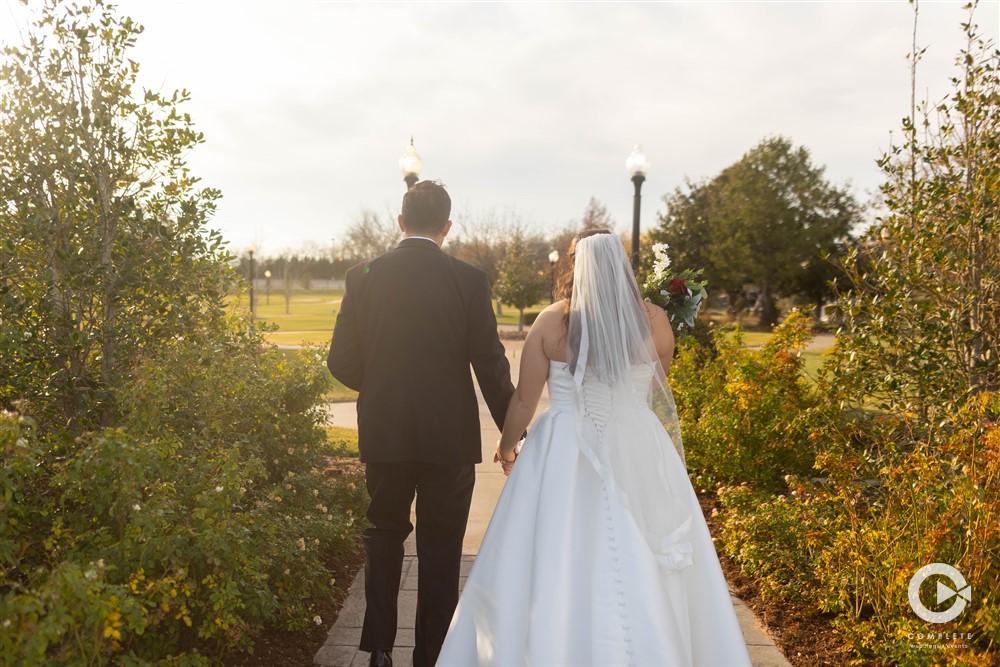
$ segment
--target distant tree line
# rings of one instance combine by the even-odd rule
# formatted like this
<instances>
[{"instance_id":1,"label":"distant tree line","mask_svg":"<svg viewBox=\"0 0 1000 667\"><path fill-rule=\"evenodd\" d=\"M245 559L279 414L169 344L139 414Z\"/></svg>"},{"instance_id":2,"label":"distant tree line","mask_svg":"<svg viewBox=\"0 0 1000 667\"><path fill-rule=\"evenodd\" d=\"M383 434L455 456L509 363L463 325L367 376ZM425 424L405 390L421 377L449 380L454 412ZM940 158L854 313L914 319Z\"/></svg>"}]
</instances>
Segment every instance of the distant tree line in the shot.
<instances>
[{"instance_id":1,"label":"distant tree line","mask_svg":"<svg viewBox=\"0 0 1000 667\"><path fill-rule=\"evenodd\" d=\"M781 136L765 139L714 177L686 183L663 198L667 208L657 215L656 226L643 238L640 274L649 269L652 262L650 247L653 242L666 242L675 265L705 269L714 296L723 297L731 318L749 310L759 314L763 326L772 327L780 317L778 300L786 298L812 304L818 317L823 304L834 301L833 281L844 274L840 263L855 243L852 234L861 221L863 209L846 185L831 184L824 176L824 168L813 163L808 150ZM485 271L498 303L523 310L551 292L553 277L566 260L569 244L578 232L592 228L618 228L605 206L591 197L581 216L546 232L531 228L517 212L508 210L453 216L455 225L444 247L445 251ZM299 253L285 253L258 261L257 277L267 268L275 279L286 279L308 289L311 280L342 279L350 266L374 258L394 248L402 237L394 215L366 209L350 224L343 235L325 247L315 244ZM559 255L558 266L549 261L554 250Z\"/></svg>"}]
</instances>

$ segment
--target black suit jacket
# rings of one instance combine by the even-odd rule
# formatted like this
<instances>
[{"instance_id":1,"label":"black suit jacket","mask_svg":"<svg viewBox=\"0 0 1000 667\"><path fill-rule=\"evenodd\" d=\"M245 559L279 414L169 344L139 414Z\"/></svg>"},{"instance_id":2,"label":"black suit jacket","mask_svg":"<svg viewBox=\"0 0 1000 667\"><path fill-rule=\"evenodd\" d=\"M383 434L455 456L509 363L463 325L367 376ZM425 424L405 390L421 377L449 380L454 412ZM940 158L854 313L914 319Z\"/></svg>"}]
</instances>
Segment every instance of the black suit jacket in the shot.
<instances>
[{"instance_id":1,"label":"black suit jacket","mask_svg":"<svg viewBox=\"0 0 1000 667\"><path fill-rule=\"evenodd\" d=\"M437 463L477 463L482 460L479 410L470 365L476 376L495 423L501 428L513 390L509 364L499 339L485 272L445 254L433 241L408 237L392 251L348 271L345 290L328 357L328 369L344 385L359 391L358 412L360 459L365 462L422 461Z\"/></svg>"}]
</instances>

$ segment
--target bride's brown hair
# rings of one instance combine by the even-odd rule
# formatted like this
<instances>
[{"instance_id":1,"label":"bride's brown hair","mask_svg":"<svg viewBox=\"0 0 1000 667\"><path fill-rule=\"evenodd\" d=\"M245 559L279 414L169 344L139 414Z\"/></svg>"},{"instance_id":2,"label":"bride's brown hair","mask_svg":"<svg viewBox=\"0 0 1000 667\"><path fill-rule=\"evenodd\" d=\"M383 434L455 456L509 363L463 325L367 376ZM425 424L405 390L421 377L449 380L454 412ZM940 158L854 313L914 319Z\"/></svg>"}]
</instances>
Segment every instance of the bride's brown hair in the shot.
<instances>
[{"instance_id":1,"label":"bride's brown hair","mask_svg":"<svg viewBox=\"0 0 1000 667\"><path fill-rule=\"evenodd\" d=\"M564 311L567 322L570 311L574 278L575 258L575 252L578 242L583 239L600 234L612 234L611 230L600 228L592 228L580 232L571 242L568 250L568 254L557 282L556 295L558 299L565 299L566 302Z\"/></svg>"}]
</instances>

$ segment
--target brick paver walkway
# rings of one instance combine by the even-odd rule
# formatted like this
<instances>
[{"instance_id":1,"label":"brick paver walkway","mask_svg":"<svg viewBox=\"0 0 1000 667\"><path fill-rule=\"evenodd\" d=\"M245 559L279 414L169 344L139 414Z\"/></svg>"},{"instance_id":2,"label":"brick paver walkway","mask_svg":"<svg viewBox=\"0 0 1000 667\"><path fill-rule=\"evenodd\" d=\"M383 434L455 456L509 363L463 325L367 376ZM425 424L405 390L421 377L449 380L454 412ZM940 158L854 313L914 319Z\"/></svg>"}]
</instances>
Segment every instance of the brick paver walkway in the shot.
<instances>
[{"instance_id":1,"label":"brick paver walkway","mask_svg":"<svg viewBox=\"0 0 1000 667\"><path fill-rule=\"evenodd\" d=\"M476 483L464 546L464 553L460 583L464 585L505 480L498 466L491 462L499 432L481 400L482 445L484 462L476 467ZM369 654L358 651L365 606L364 589L364 574L362 570L357 576L336 622L314 659L314 664L323 667L366 667ZM412 667L411 655L414 639L417 579L415 538L412 533L404 545L405 557L399 601L399 625L396 644L393 654L394 667ZM748 607L737 597L731 596L753 663L757 667L783 667L789 664ZM356 408L352 402L330 405L331 420L338 425L356 428ZM506 346L516 380L521 341L507 341ZM543 405L539 405L539 413L547 406L547 396L543 396Z\"/></svg>"}]
</instances>

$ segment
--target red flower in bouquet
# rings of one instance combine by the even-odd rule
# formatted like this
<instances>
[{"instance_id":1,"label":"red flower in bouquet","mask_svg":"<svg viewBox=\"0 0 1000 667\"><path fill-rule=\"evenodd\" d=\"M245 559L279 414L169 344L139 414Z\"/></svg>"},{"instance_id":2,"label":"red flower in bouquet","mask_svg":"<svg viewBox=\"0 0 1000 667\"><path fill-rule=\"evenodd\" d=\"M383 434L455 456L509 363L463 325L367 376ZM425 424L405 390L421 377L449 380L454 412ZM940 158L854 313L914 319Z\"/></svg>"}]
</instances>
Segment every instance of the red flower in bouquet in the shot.
<instances>
[{"instance_id":1,"label":"red flower in bouquet","mask_svg":"<svg viewBox=\"0 0 1000 667\"><path fill-rule=\"evenodd\" d=\"M694 326L696 318L707 295L705 288L708 282L702 278L703 269L685 269L679 272L670 271L671 262L667 252L667 244L653 244L654 261L653 270L647 277L641 288L642 295L651 302L662 308L679 333Z\"/></svg>"}]
</instances>

